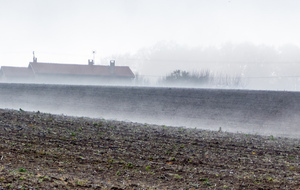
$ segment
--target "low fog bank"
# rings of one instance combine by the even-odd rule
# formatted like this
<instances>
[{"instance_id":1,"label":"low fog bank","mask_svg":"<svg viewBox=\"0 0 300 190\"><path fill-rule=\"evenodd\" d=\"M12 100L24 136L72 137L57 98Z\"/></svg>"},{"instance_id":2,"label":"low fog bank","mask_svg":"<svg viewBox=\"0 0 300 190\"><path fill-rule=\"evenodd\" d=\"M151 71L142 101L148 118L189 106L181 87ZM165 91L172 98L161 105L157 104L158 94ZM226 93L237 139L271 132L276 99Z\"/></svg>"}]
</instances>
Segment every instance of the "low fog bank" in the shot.
<instances>
[{"instance_id":1,"label":"low fog bank","mask_svg":"<svg viewBox=\"0 0 300 190\"><path fill-rule=\"evenodd\" d=\"M19 109L69 115L119 120L145 123L206 129L211 130L219 130L231 132L237 132L267 135L282 136L300 138L300 135L298 127L300 110L300 93L293 92L258 91L236 90L193 89L181 88L167 88L133 87L95 86L24 84L0 84L0 108Z\"/></svg>"},{"instance_id":2,"label":"low fog bank","mask_svg":"<svg viewBox=\"0 0 300 190\"><path fill-rule=\"evenodd\" d=\"M130 66L137 76L133 85L148 86L167 86L205 88L227 88L257 90L283 90L296 91L300 90L300 47L290 44L279 46L258 45L246 42L237 44L227 43L220 46L200 47L189 47L173 42L168 42L162 41L153 46L141 49L133 54L114 55L108 58L103 58L100 62L106 62L112 57L118 64ZM215 83L209 83L200 85L191 83L164 84L160 82L169 75L178 70L183 72L196 73L200 73L204 71L208 71L217 78L241 78L241 85L227 85Z\"/></svg>"},{"instance_id":3,"label":"low fog bank","mask_svg":"<svg viewBox=\"0 0 300 190\"><path fill-rule=\"evenodd\" d=\"M2 80L0 82L17 83L59 84L86 85L130 86L161 87L196 88L231 89L264 90L300 91L300 47L290 44L274 47L276 46L258 45L247 42L238 44L228 43L219 46L201 47L190 47L172 42L167 42L163 41L158 43L154 46L143 48L132 54L126 54L114 55L100 59L94 63L97 65L107 64L110 60L116 60L116 66L129 66L136 76L132 79L126 80L119 79L117 80L98 77L72 75L60 76L46 76L41 80L35 77L26 79L17 77L10 80Z\"/></svg>"},{"instance_id":4,"label":"low fog bank","mask_svg":"<svg viewBox=\"0 0 300 190\"><path fill-rule=\"evenodd\" d=\"M0 84L25 84L58 85L71 85L78 86L76 85L89 86L101 86L132 87L136 87L175 88L190 88L213 89L228 89L251 90L258 90L281 91L300 91L300 82L298 81L298 77L284 77L246 78L239 75L231 75L215 74L209 71L210 75L208 77L204 77L194 81L189 78L185 78L181 76L177 78L173 78L176 72L196 73L200 73L204 71L196 72L192 72L176 70L171 72L163 77L161 77L154 81L152 81L141 75L136 75L136 79L126 80L104 80L102 81L90 79L86 79L82 80L80 77L76 79L72 79L65 77L61 77L58 79L53 79L53 77L47 79L45 76L44 80L23 80L25 79L18 80L0 81Z\"/></svg>"}]
</instances>

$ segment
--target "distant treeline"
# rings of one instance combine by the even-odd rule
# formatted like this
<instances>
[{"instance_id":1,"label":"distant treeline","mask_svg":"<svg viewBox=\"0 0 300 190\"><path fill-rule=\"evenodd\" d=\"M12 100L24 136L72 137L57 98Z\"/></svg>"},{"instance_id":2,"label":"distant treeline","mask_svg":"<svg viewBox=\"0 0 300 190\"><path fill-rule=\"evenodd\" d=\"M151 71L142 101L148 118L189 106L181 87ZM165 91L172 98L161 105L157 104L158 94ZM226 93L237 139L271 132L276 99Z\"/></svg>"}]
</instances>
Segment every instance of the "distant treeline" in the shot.
<instances>
[{"instance_id":1,"label":"distant treeline","mask_svg":"<svg viewBox=\"0 0 300 190\"><path fill-rule=\"evenodd\" d=\"M225 87L232 88L241 87L246 84L245 83L240 76L233 76L218 74L214 74L208 70L204 70L197 72L195 71L191 73L187 71L177 70L175 70L161 79L162 80L159 80L158 84L162 85L175 86L192 86L199 87L203 86L220 87Z\"/></svg>"},{"instance_id":2,"label":"distant treeline","mask_svg":"<svg viewBox=\"0 0 300 190\"><path fill-rule=\"evenodd\" d=\"M176 86L180 83L184 85L193 84L201 87L207 85L211 85L219 87L238 87L254 89L287 90L300 90L300 47L292 44L287 44L279 46L275 46L260 44L255 44L247 42L241 43L226 43L222 45L205 47L204 46L194 47L189 47L173 42L160 42L152 46L143 48L133 54L115 55L114 59L118 60L118 65L128 65L136 72L141 74L135 78L135 84L142 85L154 85L159 84L167 86L168 84Z\"/></svg>"},{"instance_id":3,"label":"distant treeline","mask_svg":"<svg viewBox=\"0 0 300 190\"><path fill-rule=\"evenodd\" d=\"M251 43L226 43L217 47L216 46L204 47L188 47L176 43L168 42L160 42L151 47L143 48L133 54L127 54L119 55L114 57L119 65L127 65L133 68L137 72L143 75L148 75L163 76L168 73L176 70L189 71L207 69L215 73L225 73L231 75L238 74L247 77L263 77L286 76L300 76L300 47L290 44L286 44L278 47L265 45L258 45Z\"/></svg>"}]
</instances>

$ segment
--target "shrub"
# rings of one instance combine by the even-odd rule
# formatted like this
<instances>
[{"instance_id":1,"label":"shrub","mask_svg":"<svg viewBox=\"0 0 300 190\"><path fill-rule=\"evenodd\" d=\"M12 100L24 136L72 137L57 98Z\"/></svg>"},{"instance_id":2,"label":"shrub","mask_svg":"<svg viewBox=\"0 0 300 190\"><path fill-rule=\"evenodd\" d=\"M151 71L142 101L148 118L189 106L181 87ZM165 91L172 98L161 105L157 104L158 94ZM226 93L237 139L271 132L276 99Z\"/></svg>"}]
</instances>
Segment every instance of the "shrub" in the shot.
<instances>
[{"instance_id":1,"label":"shrub","mask_svg":"<svg viewBox=\"0 0 300 190\"><path fill-rule=\"evenodd\" d=\"M232 76L221 74L214 74L208 70L203 70L199 72L195 72L195 71L191 73L187 71L175 70L159 81L159 84L165 85L178 86L187 85L196 86L202 86L206 85L220 87L236 87L243 86L243 82L241 77L237 75L236 76Z\"/></svg>"}]
</instances>

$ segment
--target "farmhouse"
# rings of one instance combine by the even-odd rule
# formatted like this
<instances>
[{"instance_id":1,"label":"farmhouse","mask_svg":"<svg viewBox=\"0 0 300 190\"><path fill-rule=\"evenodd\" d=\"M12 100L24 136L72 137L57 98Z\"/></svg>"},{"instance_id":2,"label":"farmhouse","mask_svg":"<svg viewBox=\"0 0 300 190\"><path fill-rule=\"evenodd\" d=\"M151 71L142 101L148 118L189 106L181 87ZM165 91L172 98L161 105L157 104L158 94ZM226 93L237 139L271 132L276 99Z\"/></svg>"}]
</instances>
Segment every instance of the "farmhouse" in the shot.
<instances>
[{"instance_id":1,"label":"farmhouse","mask_svg":"<svg viewBox=\"0 0 300 190\"><path fill-rule=\"evenodd\" d=\"M0 72L1 81L8 82L33 82L35 77L33 72L31 69L24 67L18 67L2 66Z\"/></svg>"},{"instance_id":2,"label":"farmhouse","mask_svg":"<svg viewBox=\"0 0 300 190\"><path fill-rule=\"evenodd\" d=\"M12 67L2 66L0 72L1 82L25 82L48 83L63 83L70 84L68 83L83 84L100 84L123 83L127 83L136 77L128 66L116 66L114 60L110 60L110 65L94 65L94 60L89 60L87 65L71 64L47 63L37 62L37 59L33 59L33 62L30 62L28 68L22 67Z\"/></svg>"}]
</instances>

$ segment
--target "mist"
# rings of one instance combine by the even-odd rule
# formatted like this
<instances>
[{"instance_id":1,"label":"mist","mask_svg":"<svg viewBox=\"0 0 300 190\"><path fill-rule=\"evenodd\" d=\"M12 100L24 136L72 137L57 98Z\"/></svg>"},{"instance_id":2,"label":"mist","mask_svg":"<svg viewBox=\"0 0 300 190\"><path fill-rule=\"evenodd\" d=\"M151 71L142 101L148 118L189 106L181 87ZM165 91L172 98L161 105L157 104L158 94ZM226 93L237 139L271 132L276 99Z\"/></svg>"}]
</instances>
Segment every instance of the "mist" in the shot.
<instances>
[{"instance_id":1,"label":"mist","mask_svg":"<svg viewBox=\"0 0 300 190\"><path fill-rule=\"evenodd\" d=\"M279 46L258 45L249 42L239 43L228 43L218 46L201 46L193 47L182 45L172 41L162 41L154 45L140 49L135 53L130 53L111 55L100 60L96 61L96 65L109 65L110 60L116 60L116 66L129 66L136 76L131 80L99 80L92 77L72 76L46 77L42 80L36 80L28 81L24 80L2 81L3 82L18 82L58 84L89 85L139 86L177 87L190 88L216 88L237 89L260 90L273 90L300 91L300 48L292 44L287 44ZM205 83L174 81L172 83L165 83L164 80L177 71L194 75L198 75L204 72L209 72L209 80ZM87 65L87 61L84 63L78 63L82 65ZM46 59L41 57L42 60Z\"/></svg>"},{"instance_id":2,"label":"mist","mask_svg":"<svg viewBox=\"0 0 300 190\"><path fill-rule=\"evenodd\" d=\"M233 77L240 76L244 82L243 88L249 89L270 90L298 90L299 73L298 72L300 39L299 35L300 31L298 26L300 15L298 10L299 2L294 1L264 0L266 1L252 0L239 1L235 0L197 1L193 0L137 1L130 0L125 2L118 0L110 2L93 0L85 1L43 1L32 0L25 2L16 0L0 2L0 23L3 30L0 36L0 65L25 67L31 58L31 52L35 51L40 62L57 63L84 64L93 57L92 52L96 51L95 64L104 66L109 60L114 59L117 65L129 66L144 82L139 81L134 84L160 85L156 82L176 70L191 72L200 72L208 69L214 76L228 76Z\"/></svg>"},{"instance_id":3,"label":"mist","mask_svg":"<svg viewBox=\"0 0 300 190\"><path fill-rule=\"evenodd\" d=\"M252 43L248 42L234 44L232 43L226 43L220 46L198 47L190 47L173 42L162 41L153 46L141 49L134 54L129 54L113 55L119 65L129 65L135 73L136 73L151 85L160 85L156 82L176 70L186 71L191 73L200 72L204 70L209 71L217 77L221 76L236 77L241 77L244 84L238 87L242 89L265 90L286 90L295 91L299 90L300 68L300 48L292 44L287 44L280 46L256 45Z\"/></svg>"},{"instance_id":4,"label":"mist","mask_svg":"<svg viewBox=\"0 0 300 190\"><path fill-rule=\"evenodd\" d=\"M136 76L126 82L113 80L98 81L94 78L78 76L54 76L40 80L29 80L1 81L0 107L76 115L98 117L173 125L179 124L171 120L178 114L182 125L189 127L207 128L216 130L225 126L232 131L230 127L243 126L244 122L249 122L244 126L249 131L254 124L257 130L263 127L269 130L277 127L278 135L282 131L294 132L296 128L298 108L293 104L299 102L298 93L290 91L300 91L300 30L299 26L300 14L298 9L300 2L296 1L264 0L247 0L243 1L233 0L200 1L196 0L156 0L146 1L124 0L107 1L89 0L85 1L27 0L0 1L0 19L1 31L0 66L27 67L31 60L33 50L39 62L48 63L88 65L88 59L93 59L96 65L108 65L110 60L115 60L116 66L129 66ZM191 78L205 72L209 74L205 83L203 81L190 83L182 74ZM114 92L108 90L104 100L96 95L107 88L115 88ZM166 83L166 79L174 73L180 73L173 83ZM170 99L178 93L176 90L185 91L182 96L170 103ZM191 95L207 91L206 96L199 100ZM220 103L215 105L215 100L210 98L212 94L225 96L215 99ZM161 94L169 89L174 91L168 96ZM257 105L249 113L248 107L252 105ZM156 101L155 93L159 93L160 101ZM258 109L268 117L260 117ZM239 80L238 86L229 81ZM98 104L88 98L96 97ZM203 103L210 112L206 111L199 102ZM284 91L289 91L290 100L286 96ZM195 112L187 112L191 106ZM74 97L69 93L75 89ZM142 91L137 95L132 92ZM194 101L198 108L192 106ZM61 99L57 101L57 93ZM275 103L269 102L275 98ZM290 124L295 128L289 129ZM157 107L152 106L154 101ZM234 93L229 96L227 92ZM55 91L51 92L52 87Z\"/></svg>"},{"instance_id":5,"label":"mist","mask_svg":"<svg viewBox=\"0 0 300 190\"><path fill-rule=\"evenodd\" d=\"M30 0L25 2L18 0L13 1L0 1L0 22L2 30L0 37L1 44L0 49L0 65L21 66L31 59L31 52L35 50L40 61L59 63L84 63L91 58L91 51L97 51L96 63L100 64L99 60L112 55L128 54L135 54L143 48L155 47L163 41L176 43L189 48L198 49L194 47L209 47L216 48L223 47L227 43L237 44L248 42L258 45L263 44L276 47L286 44L300 45L300 40L299 36L300 30L298 26L300 15L298 9L300 3L296 1L264 0L266 1L252 0L239 1L235 0L227 0L205 1L189 0L141 1L129 0L125 2L121 0L107 1L90 0L86 1ZM162 76L171 71L163 71Z\"/></svg>"},{"instance_id":6,"label":"mist","mask_svg":"<svg viewBox=\"0 0 300 190\"><path fill-rule=\"evenodd\" d=\"M272 135L299 138L298 126L299 120L299 108L300 92L292 92L257 91L237 90L170 88L136 87L91 86L29 84L0 84L1 91L0 96L0 105L1 108L19 109L27 111L37 111L49 113L70 115L82 117L91 117L143 123L195 128L213 130L220 130L230 132L238 132L265 135Z\"/></svg>"}]
</instances>

